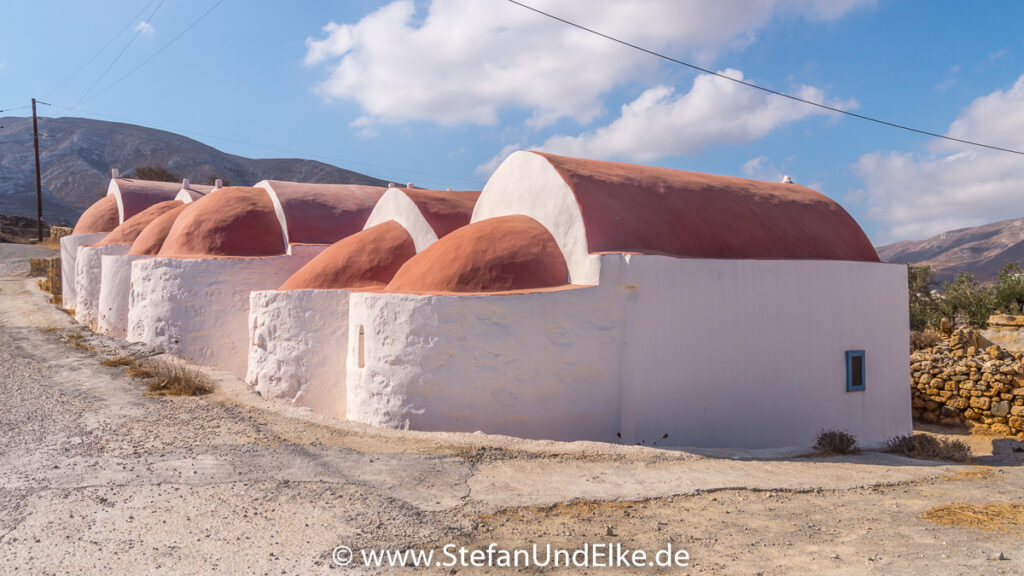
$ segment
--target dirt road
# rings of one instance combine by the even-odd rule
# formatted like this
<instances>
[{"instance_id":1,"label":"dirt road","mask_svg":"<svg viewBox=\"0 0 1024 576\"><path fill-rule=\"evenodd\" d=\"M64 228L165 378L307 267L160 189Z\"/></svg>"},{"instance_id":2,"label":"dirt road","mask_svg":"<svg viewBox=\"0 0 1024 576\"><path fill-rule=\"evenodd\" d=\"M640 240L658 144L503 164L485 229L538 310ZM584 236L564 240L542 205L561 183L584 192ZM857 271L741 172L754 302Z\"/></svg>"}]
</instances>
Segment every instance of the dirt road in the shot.
<instances>
[{"instance_id":1,"label":"dirt road","mask_svg":"<svg viewBox=\"0 0 1024 576\"><path fill-rule=\"evenodd\" d=\"M443 549L446 544L474 548L546 545L574 550L589 542L617 542L627 548L655 551L669 545L688 550L691 560L686 569L568 569L566 573L813 574L1024 574L1024 526L1008 506L975 528L934 523L921 517L927 510L946 504L1024 503L1024 471L1020 454L991 455L991 438L969 437L980 457L972 465L947 465L873 453L821 461L790 452L703 453L590 443L537 442L477 434L434 434L381 430L324 418L302 410L265 402L227 374L216 374L217 392L202 398L160 398L145 396L142 384L99 362L124 351L126 344L86 334L84 350L64 344L67 334L85 334L66 314L55 310L24 275L23 259L39 249L0 244L0 543L0 574L358 574L412 572L412 568L339 567L332 562L334 547ZM432 567L423 573L512 573L517 569Z\"/></svg>"}]
</instances>

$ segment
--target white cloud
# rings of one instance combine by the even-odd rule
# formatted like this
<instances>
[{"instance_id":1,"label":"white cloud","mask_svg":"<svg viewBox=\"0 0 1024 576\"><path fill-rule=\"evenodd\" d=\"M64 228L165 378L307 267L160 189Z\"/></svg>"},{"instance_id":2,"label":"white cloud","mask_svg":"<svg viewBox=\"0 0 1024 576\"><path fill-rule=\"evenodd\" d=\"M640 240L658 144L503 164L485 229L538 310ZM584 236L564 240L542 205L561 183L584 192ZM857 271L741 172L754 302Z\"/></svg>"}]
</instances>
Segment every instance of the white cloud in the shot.
<instances>
[{"instance_id":1,"label":"white cloud","mask_svg":"<svg viewBox=\"0 0 1024 576\"><path fill-rule=\"evenodd\" d=\"M931 146L930 151L922 154L895 151L877 152L862 156L853 168L865 185L858 195L867 204L869 217L886 226L877 241L886 242L905 239L921 239L948 230L978 225L998 220L1024 216L1021 194L1024 189L1024 158L1018 155L942 141ZM1018 150L1024 149L1024 75L1008 89L996 91L976 99L959 114L946 133L950 136Z\"/></svg>"},{"instance_id":2,"label":"white cloud","mask_svg":"<svg viewBox=\"0 0 1024 576\"><path fill-rule=\"evenodd\" d=\"M531 127L542 127L564 117L586 124L603 111L603 96L621 83L650 79L658 64L656 59L505 2L470 0L432 0L419 12L413 0L399 0L386 5L353 24L328 23L321 38L307 38L306 64L327 66L330 75L318 87L326 97L354 100L373 121L398 122L422 120L446 124L495 125L503 109L525 109L531 113ZM741 48L753 42L756 32L777 16L833 20L860 6L874 4L874 0L734 0L730 2L707 2L703 0L641 0L627 3L616 0L530 0L533 6L629 41L708 64L721 50Z\"/></svg>"},{"instance_id":3,"label":"white cloud","mask_svg":"<svg viewBox=\"0 0 1024 576\"><path fill-rule=\"evenodd\" d=\"M958 83L959 79L960 65L953 65L947 73L944 79L934 87L935 92L943 93L947 91Z\"/></svg>"},{"instance_id":4,"label":"white cloud","mask_svg":"<svg viewBox=\"0 0 1024 576\"><path fill-rule=\"evenodd\" d=\"M727 143L743 143L761 138L779 127L813 115L834 114L812 106L763 92L708 74L702 74L695 79L689 92L677 95L672 87L659 85L645 91L635 100L623 106L619 117L609 124L576 136L554 136L545 141L541 149L563 154L593 158L610 158L645 162L669 156L697 153L708 145ZM811 86L799 86L794 93L804 99L820 103L826 103L823 91ZM857 107L854 101L841 102L829 100L828 105L848 109ZM728 69L720 73L743 80L743 73L738 70Z\"/></svg>"},{"instance_id":5,"label":"white cloud","mask_svg":"<svg viewBox=\"0 0 1024 576\"><path fill-rule=\"evenodd\" d=\"M149 23L144 21L140 21L137 25L134 30L142 35L149 36L153 35L155 31L154 27Z\"/></svg>"}]
</instances>

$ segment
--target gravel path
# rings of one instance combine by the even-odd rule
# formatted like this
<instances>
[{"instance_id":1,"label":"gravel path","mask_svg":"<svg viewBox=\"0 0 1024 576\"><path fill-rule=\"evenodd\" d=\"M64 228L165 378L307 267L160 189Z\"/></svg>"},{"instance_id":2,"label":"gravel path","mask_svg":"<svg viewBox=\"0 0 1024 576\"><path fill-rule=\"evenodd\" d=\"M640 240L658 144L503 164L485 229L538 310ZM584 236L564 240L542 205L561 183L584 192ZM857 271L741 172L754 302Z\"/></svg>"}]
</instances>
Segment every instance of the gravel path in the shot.
<instances>
[{"instance_id":1,"label":"gravel path","mask_svg":"<svg viewBox=\"0 0 1024 576\"><path fill-rule=\"evenodd\" d=\"M331 553L335 546L389 548L548 543L571 547L603 539L654 550L670 541L692 551L692 574L1024 574L1024 527L990 531L932 525L920 517L929 507L952 502L1021 502L1024 480L1019 455L983 456L974 467L921 462L876 453L825 461L797 457L791 452L696 452L598 444L526 441L505 437L378 430L263 401L227 374L213 373L218 391L202 398L157 398L144 395L143 385L99 361L124 352L156 353L90 334L47 303L31 281L17 276L30 250L0 245L0 360L0 574L374 574L374 569L332 566ZM88 350L70 347L62 341L79 334ZM990 440L970 438L982 454Z\"/></svg>"}]
</instances>

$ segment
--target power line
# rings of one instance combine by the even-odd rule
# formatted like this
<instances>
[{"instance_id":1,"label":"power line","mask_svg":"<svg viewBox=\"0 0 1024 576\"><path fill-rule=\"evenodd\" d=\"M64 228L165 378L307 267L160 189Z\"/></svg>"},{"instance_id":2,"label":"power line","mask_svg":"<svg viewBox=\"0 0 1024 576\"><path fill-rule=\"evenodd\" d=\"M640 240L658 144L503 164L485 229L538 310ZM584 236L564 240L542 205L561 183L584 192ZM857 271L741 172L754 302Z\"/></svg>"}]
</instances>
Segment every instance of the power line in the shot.
<instances>
[{"instance_id":1,"label":"power line","mask_svg":"<svg viewBox=\"0 0 1024 576\"><path fill-rule=\"evenodd\" d=\"M84 103L89 101L108 91L114 86L126 79L143 66L150 62L184 35L220 5L225 0L217 0L210 8L191 23L177 35L142 62L125 74L92 96L78 103Z\"/></svg>"},{"instance_id":2,"label":"power line","mask_svg":"<svg viewBox=\"0 0 1024 576\"><path fill-rule=\"evenodd\" d=\"M51 104L51 106L69 111L75 111L118 121L180 134L188 134L205 138L211 138L244 145L293 154L301 158L319 158L348 165L357 165L375 168L412 176L424 176L437 179L438 183L445 184L449 181L459 181L479 186L481 181L468 178L449 176L385 165L356 161L349 159L301 151L275 146L267 145L202 133L190 130L180 130L163 126L143 124L132 120L101 113L71 108L57 104Z\"/></svg>"},{"instance_id":3,"label":"power line","mask_svg":"<svg viewBox=\"0 0 1024 576\"><path fill-rule=\"evenodd\" d=\"M133 16L111 39L90 58L69 76L56 86L44 94L45 98L65 85L76 76L104 52L116 39L120 37L129 26L136 21L155 0L149 0L138 13Z\"/></svg>"},{"instance_id":4,"label":"power line","mask_svg":"<svg viewBox=\"0 0 1024 576\"><path fill-rule=\"evenodd\" d=\"M573 27L617 43L683 66L755 89L830 111L867 121L903 130L959 143L1021 155L1024 155L1024 151L1016 150L948 136L852 112L824 104L808 100L782 92L774 90L746 81L734 78L660 53L592 29L528 5L516 0L507 0L508 2Z\"/></svg>"},{"instance_id":5,"label":"power line","mask_svg":"<svg viewBox=\"0 0 1024 576\"><path fill-rule=\"evenodd\" d=\"M116 56L108 66L78 100L74 106L76 106L81 103L115 65L126 52L134 42L141 34L144 28L138 25L134 35L130 38L128 42ZM162 6L165 0L160 0L160 2L146 20L146 22L150 22Z\"/></svg>"}]
</instances>

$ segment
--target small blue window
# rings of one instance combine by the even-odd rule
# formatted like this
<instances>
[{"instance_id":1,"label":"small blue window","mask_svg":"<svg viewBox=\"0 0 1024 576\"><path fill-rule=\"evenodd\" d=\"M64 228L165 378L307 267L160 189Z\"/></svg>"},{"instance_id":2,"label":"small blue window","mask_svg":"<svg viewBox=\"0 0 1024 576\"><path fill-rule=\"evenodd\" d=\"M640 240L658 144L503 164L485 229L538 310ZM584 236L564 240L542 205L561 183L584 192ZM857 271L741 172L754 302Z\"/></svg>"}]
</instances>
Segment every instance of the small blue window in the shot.
<instances>
[{"instance_id":1,"label":"small blue window","mask_svg":"<svg viewBox=\"0 0 1024 576\"><path fill-rule=\"evenodd\" d=\"M846 383L847 392L864 391L866 387L865 378L865 352L862 350L849 350L845 352L846 358L846 372L847 376Z\"/></svg>"}]
</instances>

